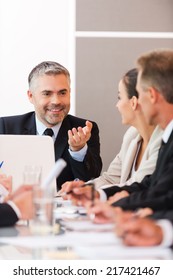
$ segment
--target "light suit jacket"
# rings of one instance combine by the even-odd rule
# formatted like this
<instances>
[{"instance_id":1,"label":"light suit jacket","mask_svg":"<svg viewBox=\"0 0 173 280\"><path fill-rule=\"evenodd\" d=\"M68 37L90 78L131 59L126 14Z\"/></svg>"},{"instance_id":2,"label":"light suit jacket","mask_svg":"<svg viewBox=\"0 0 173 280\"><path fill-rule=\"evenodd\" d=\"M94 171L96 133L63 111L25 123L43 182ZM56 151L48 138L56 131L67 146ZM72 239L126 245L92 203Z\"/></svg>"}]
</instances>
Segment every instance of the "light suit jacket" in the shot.
<instances>
[{"instance_id":1,"label":"light suit jacket","mask_svg":"<svg viewBox=\"0 0 173 280\"><path fill-rule=\"evenodd\" d=\"M163 131L158 127L156 127L152 134L148 144L142 158L140 165L136 171L131 175L133 176L129 178L137 150L138 144L141 139L141 137L138 132L134 127L130 127L127 131L124 136L122 145L120 151L111 163L107 171L105 172L99 177L94 180L97 188L101 187L106 188L112 185L116 185L123 186L124 184L129 185L135 182L141 182L145 175L151 175L155 169L158 153L161 143Z\"/></svg>"}]
</instances>

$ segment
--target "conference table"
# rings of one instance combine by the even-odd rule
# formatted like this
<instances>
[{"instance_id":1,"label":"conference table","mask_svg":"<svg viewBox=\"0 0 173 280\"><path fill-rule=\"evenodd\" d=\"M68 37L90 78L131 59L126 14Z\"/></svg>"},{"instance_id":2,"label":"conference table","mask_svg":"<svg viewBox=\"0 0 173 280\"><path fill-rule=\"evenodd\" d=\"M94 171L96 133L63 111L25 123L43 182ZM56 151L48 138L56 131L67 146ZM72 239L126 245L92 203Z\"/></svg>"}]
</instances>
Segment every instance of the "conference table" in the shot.
<instances>
[{"instance_id":1,"label":"conference table","mask_svg":"<svg viewBox=\"0 0 173 280\"><path fill-rule=\"evenodd\" d=\"M115 224L106 224L100 225L92 223L82 207L73 206L67 201L63 205L56 201L57 205L54 209L54 221L53 230L50 232L33 232L32 223L25 221L17 223L14 227L0 228L0 260L26 260L31 259L66 260L105 260L131 259L173 260L173 254L171 249L160 246L146 247L130 247L123 245L122 240L115 235Z\"/></svg>"}]
</instances>

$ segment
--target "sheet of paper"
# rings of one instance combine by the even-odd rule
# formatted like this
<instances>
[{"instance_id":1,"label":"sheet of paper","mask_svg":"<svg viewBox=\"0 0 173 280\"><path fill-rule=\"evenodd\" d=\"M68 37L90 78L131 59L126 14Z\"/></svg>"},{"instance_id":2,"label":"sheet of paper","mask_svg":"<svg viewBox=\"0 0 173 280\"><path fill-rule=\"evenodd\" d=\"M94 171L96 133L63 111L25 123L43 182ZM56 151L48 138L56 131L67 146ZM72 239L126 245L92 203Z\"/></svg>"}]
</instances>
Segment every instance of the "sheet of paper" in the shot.
<instances>
[{"instance_id":1,"label":"sheet of paper","mask_svg":"<svg viewBox=\"0 0 173 280\"><path fill-rule=\"evenodd\" d=\"M93 223L89 220L75 220L71 221L66 221L68 222L63 221L63 223L67 229L71 230L84 232L89 231L95 231L100 232L109 231L113 231L114 229L114 224L97 224Z\"/></svg>"},{"instance_id":2,"label":"sheet of paper","mask_svg":"<svg viewBox=\"0 0 173 280\"><path fill-rule=\"evenodd\" d=\"M163 248L159 246L143 247L128 247L121 244L116 244L115 246L103 244L104 245L94 246L81 246L79 245L73 248L75 252L80 258L85 259L97 259L95 260L107 259L156 259L154 260L161 259L166 259L170 260L173 258L173 254L171 249L167 248Z\"/></svg>"},{"instance_id":3,"label":"sheet of paper","mask_svg":"<svg viewBox=\"0 0 173 280\"><path fill-rule=\"evenodd\" d=\"M3 243L11 245L16 246L35 249L36 248L48 248L57 249L63 247L69 247L73 249L75 253L79 258L86 259L150 259L172 259L173 257L172 250L160 246L144 247L128 247L123 245L121 241L115 236L113 232L94 232L90 233L86 232L66 232L68 233L57 236L39 236L17 237L0 237L0 243Z\"/></svg>"},{"instance_id":4,"label":"sheet of paper","mask_svg":"<svg viewBox=\"0 0 173 280\"><path fill-rule=\"evenodd\" d=\"M16 259L14 260L22 259L26 260L28 259L32 259L32 256L30 252L24 252L26 251L24 250L28 251L26 250L28 249L20 250L15 247L16 246L11 245L3 245L5 246L0 246L0 260L3 260L7 259L12 260Z\"/></svg>"},{"instance_id":5,"label":"sheet of paper","mask_svg":"<svg viewBox=\"0 0 173 280\"><path fill-rule=\"evenodd\" d=\"M68 232L66 233L61 235L55 236L41 236L9 237L1 237L0 239L0 243L4 243L13 245L18 246L30 248L38 248L55 247L55 248L67 246L69 247L73 247L79 245L93 245L110 244L115 245L120 242L119 241L112 232L102 232L104 233L98 232L90 234L82 232Z\"/></svg>"},{"instance_id":6,"label":"sheet of paper","mask_svg":"<svg viewBox=\"0 0 173 280\"><path fill-rule=\"evenodd\" d=\"M136 258L145 259L172 259L173 257L172 250L160 246L146 247L128 247L123 245L121 240L115 236L113 232L96 232L98 231L90 233L86 232L68 232L64 234L56 236L38 236L4 237L0 237L0 243L5 244L27 248L33 249L38 248L49 248L56 249L60 248L69 247L73 249L75 253L79 258L86 259L138 259Z\"/></svg>"}]
</instances>

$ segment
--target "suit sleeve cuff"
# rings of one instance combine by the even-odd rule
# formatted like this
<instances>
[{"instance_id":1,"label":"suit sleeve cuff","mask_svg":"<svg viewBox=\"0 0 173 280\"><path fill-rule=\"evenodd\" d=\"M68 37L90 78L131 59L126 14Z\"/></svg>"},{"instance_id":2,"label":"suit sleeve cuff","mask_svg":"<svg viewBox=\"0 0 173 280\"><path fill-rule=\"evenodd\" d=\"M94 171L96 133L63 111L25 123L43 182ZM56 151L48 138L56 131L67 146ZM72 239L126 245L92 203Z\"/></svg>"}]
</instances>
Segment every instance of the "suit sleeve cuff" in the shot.
<instances>
[{"instance_id":1,"label":"suit sleeve cuff","mask_svg":"<svg viewBox=\"0 0 173 280\"><path fill-rule=\"evenodd\" d=\"M19 220L21 217L21 213L19 209L15 204L13 201L10 200L6 203L10 205L16 214Z\"/></svg>"},{"instance_id":2,"label":"suit sleeve cuff","mask_svg":"<svg viewBox=\"0 0 173 280\"><path fill-rule=\"evenodd\" d=\"M88 147L87 144L80 150L78 151L71 151L69 148L68 150L70 154L73 159L79 161L79 162L83 162L85 156L87 152Z\"/></svg>"},{"instance_id":3,"label":"suit sleeve cuff","mask_svg":"<svg viewBox=\"0 0 173 280\"><path fill-rule=\"evenodd\" d=\"M99 189L97 189L97 190L100 195L100 201L104 201L103 202L107 201L107 197L105 192L103 190Z\"/></svg>"},{"instance_id":4,"label":"suit sleeve cuff","mask_svg":"<svg viewBox=\"0 0 173 280\"><path fill-rule=\"evenodd\" d=\"M173 245L173 227L172 223L168 220L164 219L160 220L158 220L157 223L162 229L163 233L163 240L161 244L160 245L164 247L169 247Z\"/></svg>"}]
</instances>

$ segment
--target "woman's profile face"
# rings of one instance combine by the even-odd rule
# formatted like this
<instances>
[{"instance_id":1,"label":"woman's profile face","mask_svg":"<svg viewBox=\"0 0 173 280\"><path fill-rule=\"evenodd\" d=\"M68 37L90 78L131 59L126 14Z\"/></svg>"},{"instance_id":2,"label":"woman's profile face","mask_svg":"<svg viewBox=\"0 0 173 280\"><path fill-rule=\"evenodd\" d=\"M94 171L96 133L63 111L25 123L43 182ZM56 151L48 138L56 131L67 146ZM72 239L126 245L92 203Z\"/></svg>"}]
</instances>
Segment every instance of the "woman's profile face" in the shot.
<instances>
[{"instance_id":1,"label":"woman's profile face","mask_svg":"<svg viewBox=\"0 0 173 280\"><path fill-rule=\"evenodd\" d=\"M128 95L126 87L123 81L124 80L120 80L118 87L118 101L116 105L121 115L122 119L122 123L125 124L129 124L131 125L132 120L134 116L134 111L132 109L131 103L131 99L128 98Z\"/></svg>"}]
</instances>

